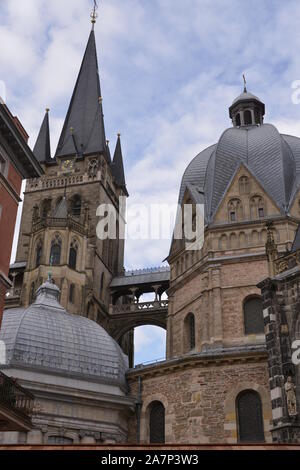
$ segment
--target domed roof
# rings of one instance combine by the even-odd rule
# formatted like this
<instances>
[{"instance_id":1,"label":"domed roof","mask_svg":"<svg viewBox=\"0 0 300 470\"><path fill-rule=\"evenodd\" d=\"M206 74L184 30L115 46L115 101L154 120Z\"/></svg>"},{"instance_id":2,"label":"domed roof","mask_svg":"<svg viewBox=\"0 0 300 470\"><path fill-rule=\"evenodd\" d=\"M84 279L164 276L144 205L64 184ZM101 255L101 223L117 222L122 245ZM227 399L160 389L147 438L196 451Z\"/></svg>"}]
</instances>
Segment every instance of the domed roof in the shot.
<instances>
[{"instance_id":1,"label":"domed roof","mask_svg":"<svg viewBox=\"0 0 300 470\"><path fill-rule=\"evenodd\" d=\"M239 96L235 98L232 104L234 104L240 101L255 100L261 102L260 98L259 98L250 92L246 91L243 91Z\"/></svg>"},{"instance_id":2,"label":"domed roof","mask_svg":"<svg viewBox=\"0 0 300 470\"><path fill-rule=\"evenodd\" d=\"M217 144L207 148L198 154L192 161L187 168L182 179L179 197L179 203L181 203L186 188L190 185L198 186L204 189L206 224L211 221L231 181L240 165L244 164L266 191L283 214L287 213L296 192L300 187L300 139L296 137L283 135L271 124L263 124L258 126L240 127L233 127L224 131Z\"/></svg>"},{"instance_id":3,"label":"domed roof","mask_svg":"<svg viewBox=\"0 0 300 470\"><path fill-rule=\"evenodd\" d=\"M121 386L125 384L125 373L128 368L127 358L118 345L101 326L94 322L81 316L67 313L58 302L59 288L48 280L38 289L36 301L27 308L15 308L4 311L3 322L0 332L0 340L6 344L6 367L18 367L34 369L72 376L113 384L117 384Z\"/></svg>"}]
</instances>

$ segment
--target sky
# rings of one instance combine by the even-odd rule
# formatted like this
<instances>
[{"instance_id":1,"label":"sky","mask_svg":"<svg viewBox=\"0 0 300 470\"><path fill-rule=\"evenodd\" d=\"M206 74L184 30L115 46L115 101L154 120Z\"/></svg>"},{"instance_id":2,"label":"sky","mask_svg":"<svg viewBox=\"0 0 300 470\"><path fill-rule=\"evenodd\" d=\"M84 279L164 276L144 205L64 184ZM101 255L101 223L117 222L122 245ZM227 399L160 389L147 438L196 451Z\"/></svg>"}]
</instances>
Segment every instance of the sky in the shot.
<instances>
[{"instance_id":1,"label":"sky","mask_svg":"<svg viewBox=\"0 0 300 470\"><path fill-rule=\"evenodd\" d=\"M206 147L217 142L222 132L231 125L228 114L228 107L243 88L242 74L246 74L248 90L260 97L266 106L265 122L272 122L281 132L300 136L300 106L292 98L300 76L300 2L296 0L213 0L99 0L98 20L95 27L107 138L113 152L117 133L121 132L126 177L131 204L176 203L183 171L194 156ZM10 108L20 119L30 136L30 146L34 144L46 107L50 107L51 145L54 153L78 72L91 27L89 15L93 5L92 0L0 0L0 93ZM169 250L170 239L127 241L125 263L127 269L161 265ZM148 336L155 338L155 354L163 354L164 333L152 329ZM144 353L140 332L135 349Z\"/></svg>"}]
</instances>

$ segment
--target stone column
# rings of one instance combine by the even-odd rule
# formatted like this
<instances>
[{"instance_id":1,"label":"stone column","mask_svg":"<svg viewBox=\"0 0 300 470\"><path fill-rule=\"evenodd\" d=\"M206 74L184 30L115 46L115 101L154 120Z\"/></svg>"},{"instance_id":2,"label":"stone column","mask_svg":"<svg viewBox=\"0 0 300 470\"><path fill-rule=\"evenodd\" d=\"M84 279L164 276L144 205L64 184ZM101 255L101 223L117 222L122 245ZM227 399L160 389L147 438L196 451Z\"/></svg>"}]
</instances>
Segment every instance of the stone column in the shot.
<instances>
[{"instance_id":1,"label":"stone column","mask_svg":"<svg viewBox=\"0 0 300 470\"><path fill-rule=\"evenodd\" d=\"M36 429L31 431L27 434L27 444L43 444L43 435L41 430Z\"/></svg>"}]
</instances>

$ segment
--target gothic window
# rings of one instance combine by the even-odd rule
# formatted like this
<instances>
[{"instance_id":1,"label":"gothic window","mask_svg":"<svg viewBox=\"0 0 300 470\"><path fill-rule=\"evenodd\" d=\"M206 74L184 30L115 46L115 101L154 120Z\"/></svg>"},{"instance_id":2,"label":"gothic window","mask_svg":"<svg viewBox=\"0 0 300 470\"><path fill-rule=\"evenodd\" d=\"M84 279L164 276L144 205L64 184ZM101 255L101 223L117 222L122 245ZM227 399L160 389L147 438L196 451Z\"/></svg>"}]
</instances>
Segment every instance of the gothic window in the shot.
<instances>
[{"instance_id":1,"label":"gothic window","mask_svg":"<svg viewBox=\"0 0 300 470\"><path fill-rule=\"evenodd\" d=\"M237 113L236 116L236 126L239 126L237 127L241 126L241 122L240 113Z\"/></svg>"},{"instance_id":2,"label":"gothic window","mask_svg":"<svg viewBox=\"0 0 300 470\"><path fill-rule=\"evenodd\" d=\"M193 313L189 313L185 319L185 338L186 350L189 351L193 350L195 347L195 317Z\"/></svg>"},{"instance_id":3,"label":"gothic window","mask_svg":"<svg viewBox=\"0 0 300 470\"><path fill-rule=\"evenodd\" d=\"M249 178L246 176L242 176L239 180L239 191L241 195L246 194L248 194L250 190L250 185Z\"/></svg>"},{"instance_id":4,"label":"gothic window","mask_svg":"<svg viewBox=\"0 0 300 470\"><path fill-rule=\"evenodd\" d=\"M51 265L55 266L60 264L61 252L61 240L59 236L60 235L56 235L55 239L52 241L50 255L50 265Z\"/></svg>"},{"instance_id":5,"label":"gothic window","mask_svg":"<svg viewBox=\"0 0 300 470\"><path fill-rule=\"evenodd\" d=\"M69 262L68 264L70 268L76 270L77 262L78 242L77 244L76 240L73 240L70 247L69 254Z\"/></svg>"},{"instance_id":6,"label":"gothic window","mask_svg":"<svg viewBox=\"0 0 300 470\"><path fill-rule=\"evenodd\" d=\"M244 113L244 124L247 125L251 125L252 123L252 117L251 112L250 110L246 110Z\"/></svg>"},{"instance_id":7,"label":"gothic window","mask_svg":"<svg viewBox=\"0 0 300 470\"><path fill-rule=\"evenodd\" d=\"M35 267L39 267L41 263L42 249L42 245L41 241L39 241L36 248L36 260Z\"/></svg>"},{"instance_id":8,"label":"gothic window","mask_svg":"<svg viewBox=\"0 0 300 470\"><path fill-rule=\"evenodd\" d=\"M51 199L45 199L42 203L41 210L41 214L42 218L46 218L50 214L51 210Z\"/></svg>"},{"instance_id":9,"label":"gothic window","mask_svg":"<svg viewBox=\"0 0 300 470\"><path fill-rule=\"evenodd\" d=\"M56 202L56 206L55 204L56 209L57 209L63 198L61 197L59 197Z\"/></svg>"},{"instance_id":10,"label":"gothic window","mask_svg":"<svg viewBox=\"0 0 300 470\"><path fill-rule=\"evenodd\" d=\"M76 195L72 198L71 205L71 212L73 216L78 217L80 216L81 212L81 208L82 204L81 197L80 195Z\"/></svg>"},{"instance_id":11,"label":"gothic window","mask_svg":"<svg viewBox=\"0 0 300 470\"><path fill-rule=\"evenodd\" d=\"M243 390L237 397L236 402L238 437L238 442L264 442L264 433L262 409L262 405L260 396L255 390Z\"/></svg>"},{"instance_id":12,"label":"gothic window","mask_svg":"<svg viewBox=\"0 0 300 470\"><path fill-rule=\"evenodd\" d=\"M150 406L150 443L156 444L160 443L161 444L165 444L165 409L162 403L158 401L154 401Z\"/></svg>"},{"instance_id":13,"label":"gothic window","mask_svg":"<svg viewBox=\"0 0 300 470\"><path fill-rule=\"evenodd\" d=\"M240 200L238 199L233 199L229 201L228 206L228 216L229 222L235 222L242 219L242 205Z\"/></svg>"},{"instance_id":14,"label":"gothic window","mask_svg":"<svg viewBox=\"0 0 300 470\"><path fill-rule=\"evenodd\" d=\"M64 437L62 436L49 436L48 439L48 444L53 445L61 445L63 444L68 445L72 445L73 443L73 439Z\"/></svg>"},{"instance_id":15,"label":"gothic window","mask_svg":"<svg viewBox=\"0 0 300 470\"><path fill-rule=\"evenodd\" d=\"M69 301L70 303L74 303L74 297L75 289L75 285L73 284L71 284L69 290Z\"/></svg>"},{"instance_id":16,"label":"gothic window","mask_svg":"<svg viewBox=\"0 0 300 470\"><path fill-rule=\"evenodd\" d=\"M32 282L30 290L29 299L29 304L32 304L34 302L35 298L35 284L36 283Z\"/></svg>"},{"instance_id":17,"label":"gothic window","mask_svg":"<svg viewBox=\"0 0 300 470\"><path fill-rule=\"evenodd\" d=\"M263 197L256 195L251 198L250 203L250 209L251 219L257 219L264 218L265 216L265 206Z\"/></svg>"},{"instance_id":18,"label":"gothic window","mask_svg":"<svg viewBox=\"0 0 300 470\"><path fill-rule=\"evenodd\" d=\"M264 324L262 306L262 301L260 297L252 297L245 300L243 307L244 313L244 329L246 335L251 334L264 334Z\"/></svg>"}]
</instances>

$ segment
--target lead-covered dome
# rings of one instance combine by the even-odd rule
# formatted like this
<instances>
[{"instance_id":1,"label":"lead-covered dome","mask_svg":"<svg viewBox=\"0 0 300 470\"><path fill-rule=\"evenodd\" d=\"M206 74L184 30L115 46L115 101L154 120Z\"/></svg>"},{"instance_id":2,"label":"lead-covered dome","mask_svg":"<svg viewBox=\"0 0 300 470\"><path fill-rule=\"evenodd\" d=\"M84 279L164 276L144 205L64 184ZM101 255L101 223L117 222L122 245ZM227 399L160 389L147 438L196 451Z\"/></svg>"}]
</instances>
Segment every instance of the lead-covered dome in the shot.
<instances>
[{"instance_id":1,"label":"lead-covered dome","mask_svg":"<svg viewBox=\"0 0 300 470\"><path fill-rule=\"evenodd\" d=\"M300 138L291 136L280 134L274 125L268 124L263 124L264 104L255 96L245 90L234 102L230 109L233 122L233 127L225 130L216 144L200 152L187 167L182 180L179 197L179 203L181 203L186 188L191 185L204 192L206 224L211 222L218 207L223 198L228 187L238 168L243 164L254 176L275 203L282 214L287 214L297 191L300 187ZM239 119L240 125L236 124L237 113L245 113L249 111L250 124L246 124L244 118Z\"/></svg>"},{"instance_id":2,"label":"lead-covered dome","mask_svg":"<svg viewBox=\"0 0 300 470\"><path fill-rule=\"evenodd\" d=\"M128 367L127 357L123 353L119 346L102 327L87 318L67 313L58 302L59 290L49 279L38 289L36 301L27 308L15 308L4 311L3 322L0 334L0 340L6 344L6 367L17 367L34 369L60 374L79 377L83 380L94 380L111 384L125 385L125 374Z\"/></svg>"}]
</instances>

